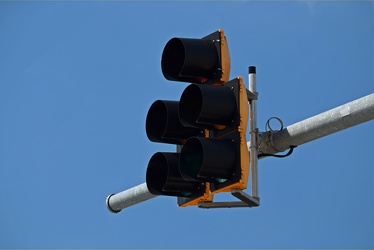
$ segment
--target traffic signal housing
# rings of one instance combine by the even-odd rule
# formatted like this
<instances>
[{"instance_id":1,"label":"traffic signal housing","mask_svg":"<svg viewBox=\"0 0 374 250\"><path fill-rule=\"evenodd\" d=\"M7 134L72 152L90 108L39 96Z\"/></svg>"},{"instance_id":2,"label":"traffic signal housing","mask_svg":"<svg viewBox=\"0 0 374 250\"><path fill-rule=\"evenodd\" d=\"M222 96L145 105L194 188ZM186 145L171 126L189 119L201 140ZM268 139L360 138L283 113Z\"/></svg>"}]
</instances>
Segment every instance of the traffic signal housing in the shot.
<instances>
[{"instance_id":1,"label":"traffic signal housing","mask_svg":"<svg viewBox=\"0 0 374 250\"><path fill-rule=\"evenodd\" d=\"M161 62L162 72L166 79L174 81L187 82L191 83L183 92L179 101L167 101L159 100L153 103L148 112L146 122L146 128L147 136L151 141L178 145L178 150L174 153L159 152L154 154L149 161L146 176L147 187L152 194L161 195L178 196L178 206L197 205L201 202L213 202L213 193L230 192L233 188L242 190L247 187L249 168L249 157L245 135L248 121L248 99L246 89L241 76L229 81L230 65L230 59L227 42L223 30L219 30L200 39L182 38L172 38L166 45L163 52Z\"/></svg>"},{"instance_id":2,"label":"traffic signal housing","mask_svg":"<svg viewBox=\"0 0 374 250\"><path fill-rule=\"evenodd\" d=\"M228 81L230 73L230 58L227 41L223 30L219 30L211 34L200 39L188 38L172 38L166 45L163 51L161 62L162 72L165 78L172 81L177 81L193 83L216 84L220 84Z\"/></svg>"},{"instance_id":3,"label":"traffic signal housing","mask_svg":"<svg viewBox=\"0 0 374 250\"><path fill-rule=\"evenodd\" d=\"M192 136L184 143L180 155L179 166L182 177L187 180L196 180L210 183L210 189L212 193L226 192L230 192L232 188L246 189L248 180L249 166L249 157L245 133L246 132L248 117L248 102L246 89L241 76L230 81L220 85L202 85L192 84L186 88L181 97L179 109L179 116L182 124L187 127L208 130L208 136L204 137Z\"/></svg>"},{"instance_id":4,"label":"traffic signal housing","mask_svg":"<svg viewBox=\"0 0 374 250\"><path fill-rule=\"evenodd\" d=\"M179 153L157 152L151 158L148 165L146 173L146 182L148 189L152 194L182 197L186 197L186 203L195 204L202 202L212 201L212 195L208 192L206 183L193 180L185 180L181 175L179 169ZM179 101L168 101L156 100L151 106L148 112L146 120L146 133L149 139L154 142L167 143L171 144L182 145L190 136L202 136L203 132L199 129L186 127L181 124L178 114L179 105Z\"/></svg>"}]
</instances>

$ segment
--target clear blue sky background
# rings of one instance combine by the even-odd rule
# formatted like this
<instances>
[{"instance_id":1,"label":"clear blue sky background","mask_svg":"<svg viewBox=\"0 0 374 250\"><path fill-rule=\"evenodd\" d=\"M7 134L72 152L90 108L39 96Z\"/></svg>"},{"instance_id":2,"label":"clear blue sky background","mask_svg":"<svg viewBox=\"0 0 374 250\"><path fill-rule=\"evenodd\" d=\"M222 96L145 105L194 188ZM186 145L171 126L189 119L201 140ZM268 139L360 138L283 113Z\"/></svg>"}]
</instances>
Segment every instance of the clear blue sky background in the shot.
<instances>
[{"instance_id":1,"label":"clear blue sky background","mask_svg":"<svg viewBox=\"0 0 374 250\"><path fill-rule=\"evenodd\" d=\"M167 81L161 74L160 59L164 46L171 37L202 37L220 28L225 30L231 54L231 78L242 75L247 82L247 66L257 65L257 81L260 98L258 102L258 124L262 132L269 117L279 116L286 126L372 93L374 89L374 1L323 2L313 1L261 2L257 1L177 2L87 1L27 2L0 2L0 248L291 248L374 248L374 164L372 158L374 134L374 125L371 121L298 147L292 156L285 159L267 158L259 161L260 207L248 209L230 209L206 210L195 207L177 208L175 197L157 197L112 215L105 207L106 196L145 182L146 167L151 156L158 151L175 151L174 146L149 142L145 133L145 118L150 105L157 99L178 100L187 84Z\"/></svg>"}]
</instances>

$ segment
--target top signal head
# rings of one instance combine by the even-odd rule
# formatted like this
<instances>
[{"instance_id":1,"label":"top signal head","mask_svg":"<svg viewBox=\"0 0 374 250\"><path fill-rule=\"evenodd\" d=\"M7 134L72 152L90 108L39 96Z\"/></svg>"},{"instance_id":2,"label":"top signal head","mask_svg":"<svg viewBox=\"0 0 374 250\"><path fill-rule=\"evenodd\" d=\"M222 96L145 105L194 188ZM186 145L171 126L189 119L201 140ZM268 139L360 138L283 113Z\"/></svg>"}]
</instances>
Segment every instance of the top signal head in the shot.
<instances>
[{"instance_id":1,"label":"top signal head","mask_svg":"<svg viewBox=\"0 0 374 250\"><path fill-rule=\"evenodd\" d=\"M221 84L229 80L230 68L230 59L227 42L222 29L200 39L184 38L172 38L166 45L163 51L161 63L162 71L165 78L172 81L178 81L194 83L215 84Z\"/></svg>"}]
</instances>

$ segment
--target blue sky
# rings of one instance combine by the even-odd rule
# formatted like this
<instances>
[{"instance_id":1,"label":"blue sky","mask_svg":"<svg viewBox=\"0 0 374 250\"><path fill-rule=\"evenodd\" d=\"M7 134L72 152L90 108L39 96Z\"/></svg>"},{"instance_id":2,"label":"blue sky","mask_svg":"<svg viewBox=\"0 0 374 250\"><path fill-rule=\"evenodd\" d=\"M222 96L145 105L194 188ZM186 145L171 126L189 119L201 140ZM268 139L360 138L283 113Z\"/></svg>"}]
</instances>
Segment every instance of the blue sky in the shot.
<instances>
[{"instance_id":1,"label":"blue sky","mask_svg":"<svg viewBox=\"0 0 374 250\"><path fill-rule=\"evenodd\" d=\"M157 2L113 1L1 2L0 8L0 248L374 248L374 192L372 153L374 134L373 121L368 122L298 147L290 157L283 159L267 158L259 161L259 190L262 206L249 209L200 209L196 207L178 208L174 197L157 197L112 215L106 208L105 199L109 194L119 192L145 182L146 167L151 156L158 151L174 152L175 146L149 142L145 133L145 118L150 105L156 100L178 100L187 84L167 81L161 73L160 61L163 48L171 37L201 37L223 28L228 41L231 58L231 78L242 75L247 83L247 66L257 66L258 104L258 123L260 131L264 130L267 119L273 116L281 118L286 126L372 93L374 88L374 1L344 1L338 2L300 1L225 1Z\"/></svg>"}]
</instances>

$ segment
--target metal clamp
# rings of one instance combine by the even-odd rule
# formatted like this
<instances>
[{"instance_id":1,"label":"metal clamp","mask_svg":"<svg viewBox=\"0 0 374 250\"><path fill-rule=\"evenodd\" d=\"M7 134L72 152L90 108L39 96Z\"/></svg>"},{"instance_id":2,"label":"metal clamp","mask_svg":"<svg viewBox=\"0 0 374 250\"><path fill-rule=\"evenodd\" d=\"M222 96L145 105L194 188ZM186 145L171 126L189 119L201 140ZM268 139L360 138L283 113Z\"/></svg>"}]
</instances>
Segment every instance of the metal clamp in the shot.
<instances>
[{"instance_id":1,"label":"metal clamp","mask_svg":"<svg viewBox=\"0 0 374 250\"><path fill-rule=\"evenodd\" d=\"M250 102L254 100L258 100L259 93L257 92L253 92L247 89L246 90L248 98L249 103Z\"/></svg>"}]
</instances>

